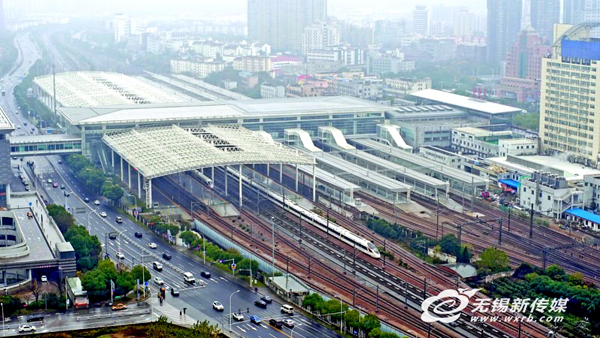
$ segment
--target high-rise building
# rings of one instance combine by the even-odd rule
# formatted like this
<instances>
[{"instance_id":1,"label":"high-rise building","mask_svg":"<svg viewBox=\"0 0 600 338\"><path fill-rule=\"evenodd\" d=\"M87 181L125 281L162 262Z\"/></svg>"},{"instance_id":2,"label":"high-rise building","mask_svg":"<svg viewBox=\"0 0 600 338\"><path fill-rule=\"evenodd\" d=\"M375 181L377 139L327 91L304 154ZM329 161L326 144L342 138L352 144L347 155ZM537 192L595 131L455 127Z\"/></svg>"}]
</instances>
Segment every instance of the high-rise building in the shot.
<instances>
[{"instance_id":1,"label":"high-rise building","mask_svg":"<svg viewBox=\"0 0 600 338\"><path fill-rule=\"evenodd\" d=\"M584 16L585 6L586 0L563 0L563 23L576 25L584 21Z\"/></svg>"},{"instance_id":2,"label":"high-rise building","mask_svg":"<svg viewBox=\"0 0 600 338\"><path fill-rule=\"evenodd\" d=\"M494 65L499 65L500 62L505 59L507 53L511 47L516 41L521 24L521 18L522 0L487 0L487 7L488 16L487 21L487 50L488 56L487 60Z\"/></svg>"},{"instance_id":3,"label":"high-rise building","mask_svg":"<svg viewBox=\"0 0 600 338\"><path fill-rule=\"evenodd\" d=\"M345 22L341 22L340 26L341 28L341 41L354 47L360 48L364 48L370 45L374 44L374 30L372 27L365 25L359 25L351 23Z\"/></svg>"},{"instance_id":4,"label":"high-rise building","mask_svg":"<svg viewBox=\"0 0 600 338\"><path fill-rule=\"evenodd\" d=\"M313 24L327 19L327 0L248 0L248 34L251 39L270 44L275 50L286 51L301 52L302 48L304 29Z\"/></svg>"},{"instance_id":5,"label":"high-rise building","mask_svg":"<svg viewBox=\"0 0 600 338\"><path fill-rule=\"evenodd\" d=\"M421 5L417 5L413 11L413 32L420 35L427 36L429 35L429 9L425 6Z\"/></svg>"},{"instance_id":6,"label":"high-rise building","mask_svg":"<svg viewBox=\"0 0 600 338\"><path fill-rule=\"evenodd\" d=\"M121 13L117 13L119 14L115 14L113 21L114 39L115 43L119 43L127 39L131 33L131 20L125 15Z\"/></svg>"},{"instance_id":7,"label":"high-rise building","mask_svg":"<svg viewBox=\"0 0 600 338\"><path fill-rule=\"evenodd\" d=\"M462 8L454 13L453 18L452 33L454 37L472 36L475 31L476 23L476 18L474 13L470 12L468 8Z\"/></svg>"},{"instance_id":8,"label":"high-rise building","mask_svg":"<svg viewBox=\"0 0 600 338\"><path fill-rule=\"evenodd\" d=\"M586 0L585 2L584 13L583 21L586 22L598 22L600 19L600 0ZM592 36L596 37L598 36L594 36L595 34Z\"/></svg>"},{"instance_id":9,"label":"high-rise building","mask_svg":"<svg viewBox=\"0 0 600 338\"><path fill-rule=\"evenodd\" d=\"M533 102L539 99L541 71L542 59L551 53L551 47L544 44L543 40L533 28L530 26L520 32L516 43L508 54L506 60L505 73L497 90L497 95L504 98L516 100L520 102Z\"/></svg>"},{"instance_id":10,"label":"high-rise building","mask_svg":"<svg viewBox=\"0 0 600 338\"><path fill-rule=\"evenodd\" d=\"M557 41L557 46L551 56L542 60L541 98L540 105L540 135L542 143L542 149L547 152L560 152L575 156L579 161L590 164L598 163L600 148L600 89L600 66L600 56L593 51L598 50L600 42L590 38L591 31L581 26ZM557 27L566 33L566 27Z\"/></svg>"},{"instance_id":11,"label":"high-rise building","mask_svg":"<svg viewBox=\"0 0 600 338\"><path fill-rule=\"evenodd\" d=\"M340 43L340 31L336 22L321 22L309 26L304 29L303 40L303 54L306 55L309 51L316 50L321 50L327 47L339 45Z\"/></svg>"},{"instance_id":12,"label":"high-rise building","mask_svg":"<svg viewBox=\"0 0 600 338\"><path fill-rule=\"evenodd\" d=\"M531 25L544 40L546 45L551 45L554 43L553 38L553 25L560 22L560 0L531 0L531 5L530 9L531 17Z\"/></svg>"}]
</instances>

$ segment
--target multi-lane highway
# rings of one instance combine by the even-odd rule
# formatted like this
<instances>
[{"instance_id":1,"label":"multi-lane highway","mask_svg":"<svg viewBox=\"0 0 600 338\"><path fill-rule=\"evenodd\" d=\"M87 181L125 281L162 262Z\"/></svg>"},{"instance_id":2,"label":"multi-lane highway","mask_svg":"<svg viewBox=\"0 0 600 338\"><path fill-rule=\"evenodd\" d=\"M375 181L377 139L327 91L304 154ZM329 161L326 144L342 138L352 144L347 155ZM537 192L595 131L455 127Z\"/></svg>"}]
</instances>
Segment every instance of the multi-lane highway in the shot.
<instances>
[{"instance_id":1,"label":"multi-lane highway","mask_svg":"<svg viewBox=\"0 0 600 338\"><path fill-rule=\"evenodd\" d=\"M103 202L98 206L84 200L85 196L91 201L101 198L86 191L65 164L59 163L60 158L56 156L39 156L26 158L23 162L31 160L35 163L33 169L26 166L26 171L33 183L32 188L36 190L51 202L61 205L65 205L73 212L77 222L85 225L93 235L98 236L105 250L111 258L129 266L143 262L153 275L161 277L169 289L174 288L180 291L180 297L173 297L168 292L165 304L161 306L154 297L150 301L155 304L153 312L155 316L166 315L174 322L183 322L195 320L207 320L221 325L226 322L230 311L244 314L244 322L234 322L231 328L233 333L246 337L287 337L292 332L290 328L276 329L268 324L269 318L284 318L277 299L265 309L257 307L252 303L261 297L260 290L258 294L247 286L237 284L231 280L227 274L203 264L194 257L188 256L184 249L176 248L151 232L144 229L128 218L123 217L123 223L117 224L114 219L121 214L114 208ZM28 68L40 55L27 35L18 35L19 57L18 68L11 77L5 76L2 80L6 95L1 102L2 106L16 126L15 135L24 135L37 134L38 130L32 127L19 110L12 94L12 90L18 83L18 76L27 72ZM294 337L339 337L338 335L296 313L292 318L296 323L293 333ZM201 282L191 286L183 281L183 272L190 272ZM250 324L249 315L258 315L264 320L260 325ZM224 306L224 311L217 311L212 308L213 301L220 301ZM161 262L165 268L159 272L152 269L153 261ZM117 239L113 240L107 238L107 233L116 231L122 234ZM66 188L55 188L47 182L49 178ZM208 279L201 277L201 271L209 271L213 276ZM150 282L150 286L155 296L159 287ZM123 260L116 258L117 251L125 255ZM164 252L173 258L167 261L163 257ZM156 243L156 249L150 249L149 243ZM135 232L142 232L142 238L135 237ZM185 315L179 313L185 308ZM106 213L106 217L101 217L102 212ZM229 326L223 330L229 332Z\"/></svg>"}]
</instances>

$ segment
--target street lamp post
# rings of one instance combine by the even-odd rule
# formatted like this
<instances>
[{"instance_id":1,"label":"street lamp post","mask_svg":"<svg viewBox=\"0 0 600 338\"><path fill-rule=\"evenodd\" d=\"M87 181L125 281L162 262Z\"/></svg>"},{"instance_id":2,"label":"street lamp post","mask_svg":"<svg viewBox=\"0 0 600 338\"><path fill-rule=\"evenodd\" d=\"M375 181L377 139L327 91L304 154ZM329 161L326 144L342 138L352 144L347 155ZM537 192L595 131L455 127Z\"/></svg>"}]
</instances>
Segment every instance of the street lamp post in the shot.
<instances>
[{"instance_id":1,"label":"street lamp post","mask_svg":"<svg viewBox=\"0 0 600 338\"><path fill-rule=\"evenodd\" d=\"M92 232L90 231L91 229L90 220L90 216L94 211L95 213L95 209L92 209L87 215L87 222L88 228L88 232Z\"/></svg>"},{"instance_id":2,"label":"street lamp post","mask_svg":"<svg viewBox=\"0 0 600 338\"><path fill-rule=\"evenodd\" d=\"M196 232L201 236L203 243L203 263L206 264L205 255L205 242L206 242L205 238L202 233Z\"/></svg>"},{"instance_id":3,"label":"street lamp post","mask_svg":"<svg viewBox=\"0 0 600 338\"><path fill-rule=\"evenodd\" d=\"M240 290L238 290L234 292L229 296L229 307L230 311L229 318L229 331L232 331L232 315L231 308L232 310L231 301L233 295L240 292Z\"/></svg>"},{"instance_id":4,"label":"street lamp post","mask_svg":"<svg viewBox=\"0 0 600 338\"><path fill-rule=\"evenodd\" d=\"M342 295L336 295L333 297L341 299L340 300L340 330L342 333L343 335L343 300L341 296Z\"/></svg>"},{"instance_id":5,"label":"street lamp post","mask_svg":"<svg viewBox=\"0 0 600 338\"><path fill-rule=\"evenodd\" d=\"M0 305L2 309L2 322L3 338L5 335L5 321L3 307L3 303L0 303Z\"/></svg>"},{"instance_id":6,"label":"street lamp post","mask_svg":"<svg viewBox=\"0 0 600 338\"><path fill-rule=\"evenodd\" d=\"M275 225L275 218L273 217L271 217L272 227L272 277L274 280L275 268Z\"/></svg>"}]
</instances>

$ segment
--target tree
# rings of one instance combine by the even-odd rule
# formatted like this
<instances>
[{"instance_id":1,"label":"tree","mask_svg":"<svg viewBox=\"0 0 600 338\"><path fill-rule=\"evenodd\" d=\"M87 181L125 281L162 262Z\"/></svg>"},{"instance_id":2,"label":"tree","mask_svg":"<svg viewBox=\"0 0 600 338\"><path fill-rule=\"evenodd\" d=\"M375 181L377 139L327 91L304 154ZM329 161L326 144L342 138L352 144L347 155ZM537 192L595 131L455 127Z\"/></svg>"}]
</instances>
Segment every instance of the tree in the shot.
<instances>
[{"instance_id":1,"label":"tree","mask_svg":"<svg viewBox=\"0 0 600 338\"><path fill-rule=\"evenodd\" d=\"M94 269L98 264L102 250L101 244L96 236L91 236L85 227L80 225L69 228L65 235L65 239L71 243L75 251L77 263L77 269L80 271L86 271Z\"/></svg>"},{"instance_id":2,"label":"tree","mask_svg":"<svg viewBox=\"0 0 600 338\"><path fill-rule=\"evenodd\" d=\"M353 310L355 309L347 311L344 315L344 320L347 326L353 329L354 328L359 328L360 324L360 313L356 310Z\"/></svg>"},{"instance_id":3,"label":"tree","mask_svg":"<svg viewBox=\"0 0 600 338\"><path fill-rule=\"evenodd\" d=\"M442 237L439 242L439 246L441 247L442 252L446 253L451 255L458 256L459 253L461 248L460 247L458 240L454 234L449 234Z\"/></svg>"},{"instance_id":4,"label":"tree","mask_svg":"<svg viewBox=\"0 0 600 338\"><path fill-rule=\"evenodd\" d=\"M137 265L131 270L131 274L134 281L135 280L139 279L142 283L147 281L151 279L151 275L149 271L146 267L144 267L141 265Z\"/></svg>"},{"instance_id":5,"label":"tree","mask_svg":"<svg viewBox=\"0 0 600 338\"><path fill-rule=\"evenodd\" d=\"M31 290L35 298L36 305L38 303L40 292L39 287L37 281L37 279L33 279L32 282L31 286Z\"/></svg>"},{"instance_id":6,"label":"tree","mask_svg":"<svg viewBox=\"0 0 600 338\"><path fill-rule=\"evenodd\" d=\"M368 337L371 338L378 338L380 337L382 333L380 328L378 327L376 327L368 333Z\"/></svg>"},{"instance_id":7,"label":"tree","mask_svg":"<svg viewBox=\"0 0 600 338\"><path fill-rule=\"evenodd\" d=\"M322 309L324 302L323 298L317 293L312 293L304 298L302 304L303 308L308 308L310 312L311 311L315 312Z\"/></svg>"},{"instance_id":8,"label":"tree","mask_svg":"<svg viewBox=\"0 0 600 338\"><path fill-rule=\"evenodd\" d=\"M552 279L558 281L565 281L569 278L566 276L566 272L562 268L557 265L553 264L554 265L550 265L545 271L545 274L551 278Z\"/></svg>"},{"instance_id":9,"label":"tree","mask_svg":"<svg viewBox=\"0 0 600 338\"><path fill-rule=\"evenodd\" d=\"M508 265L508 256L504 251L489 247L484 250L480 256L479 266L483 267L483 268L491 270L492 273L506 269Z\"/></svg>"},{"instance_id":10,"label":"tree","mask_svg":"<svg viewBox=\"0 0 600 338\"><path fill-rule=\"evenodd\" d=\"M462 263L470 263L472 257L467 246L463 246L461 251L457 258L457 262Z\"/></svg>"},{"instance_id":11,"label":"tree","mask_svg":"<svg viewBox=\"0 0 600 338\"><path fill-rule=\"evenodd\" d=\"M205 320L201 322L197 322L192 325L191 329L196 337L216 338L220 337L220 331L218 327L218 323L217 325L212 325L206 320Z\"/></svg>"},{"instance_id":12,"label":"tree","mask_svg":"<svg viewBox=\"0 0 600 338\"><path fill-rule=\"evenodd\" d=\"M119 186L110 181L106 180L102 186L101 191L102 195L114 202L118 201L124 194L124 190Z\"/></svg>"},{"instance_id":13,"label":"tree","mask_svg":"<svg viewBox=\"0 0 600 338\"><path fill-rule=\"evenodd\" d=\"M519 279L524 279L526 275L533 272L534 271L532 266L528 263L524 262L518 267L514 270L513 277Z\"/></svg>"},{"instance_id":14,"label":"tree","mask_svg":"<svg viewBox=\"0 0 600 338\"><path fill-rule=\"evenodd\" d=\"M367 314L367 315L363 317L360 324L361 324L361 328L364 332L368 333L372 331L373 329L382 327L381 326L381 324L377 316L376 316L372 314Z\"/></svg>"},{"instance_id":15,"label":"tree","mask_svg":"<svg viewBox=\"0 0 600 338\"><path fill-rule=\"evenodd\" d=\"M71 214L63 207L55 204L51 204L47 206L47 208L49 214L54 220L62 234L64 235L68 230L71 227L75 224L75 220L72 214Z\"/></svg>"},{"instance_id":16,"label":"tree","mask_svg":"<svg viewBox=\"0 0 600 338\"><path fill-rule=\"evenodd\" d=\"M584 278L582 274L578 272L570 275L569 274L568 280L569 284L576 285L582 285L584 284L583 279Z\"/></svg>"}]
</instances>

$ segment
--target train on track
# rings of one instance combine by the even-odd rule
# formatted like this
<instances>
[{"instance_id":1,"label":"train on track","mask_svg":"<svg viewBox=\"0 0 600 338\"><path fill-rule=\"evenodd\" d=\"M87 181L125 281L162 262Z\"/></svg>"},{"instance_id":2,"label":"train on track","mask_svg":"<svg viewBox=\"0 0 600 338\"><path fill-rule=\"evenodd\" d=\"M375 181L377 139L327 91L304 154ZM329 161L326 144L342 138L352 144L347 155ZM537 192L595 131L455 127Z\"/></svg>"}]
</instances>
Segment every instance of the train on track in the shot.
<instances>
[{"instance_id":1,"label":"train on track","mask_svg":"<svg viewBox=\"0 0 600 338\"><path fill-rule=\"evenodd\" d=\"M243 182L246 186L250 186L262 192L270 202L286 210L308 223L313 225L323 231L326 232L369 256L378 259L382 257L377 247L370 241L357 235L333 222L329 221L325 218L316 213L302 207L292 200L286 199L280 194L270 191L266 191L260 185L253 181L249 181L246 177L242 177ZM230 174L238 178L238 172L228 167Z\"/></svg>"}]
</instances>

